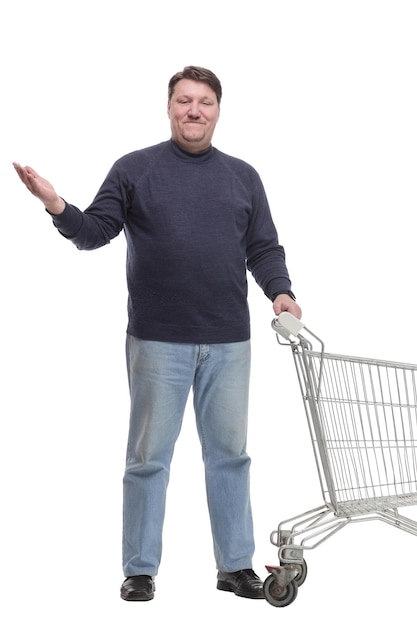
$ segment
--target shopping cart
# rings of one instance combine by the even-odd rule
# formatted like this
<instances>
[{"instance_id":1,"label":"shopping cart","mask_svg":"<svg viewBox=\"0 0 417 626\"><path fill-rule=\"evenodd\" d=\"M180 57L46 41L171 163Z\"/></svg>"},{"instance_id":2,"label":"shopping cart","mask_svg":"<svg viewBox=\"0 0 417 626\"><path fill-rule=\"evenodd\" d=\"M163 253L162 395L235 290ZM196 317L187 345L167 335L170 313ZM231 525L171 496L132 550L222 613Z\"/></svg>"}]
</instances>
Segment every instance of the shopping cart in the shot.
<instances>
[{"instance_id":1,"label":"shopping cart","mask_svg":"<svg viewBox=\"0 0 417 626\"><path fill-rule=\"evenodd\" d=\"M324 352L324 343L302 323L288 312L284 312L272 321L272 326L279 344L289 346L292 350L315 456L324 503L319 507L284 521L271 534L271 543L278 548L279 566L266 566L269 574L264 583L265 598L271 605L278 607L287 606L293 602L307 575L307 566L303 552L313 549L350 523L379 520L417 536L417 522L398 513L399 508L417 504L417 365L338 355Z\"/></svg>"}]
</instances>

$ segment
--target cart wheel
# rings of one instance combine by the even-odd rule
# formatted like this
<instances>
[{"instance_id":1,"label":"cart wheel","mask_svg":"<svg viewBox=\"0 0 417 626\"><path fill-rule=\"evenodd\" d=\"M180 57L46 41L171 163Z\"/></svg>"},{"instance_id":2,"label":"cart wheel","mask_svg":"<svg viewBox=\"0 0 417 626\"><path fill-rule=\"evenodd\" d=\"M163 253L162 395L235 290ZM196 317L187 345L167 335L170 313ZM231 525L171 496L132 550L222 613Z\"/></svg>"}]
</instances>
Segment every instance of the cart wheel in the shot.
<instances>
[{"instance_id":1,"label":"cart wheel","mask_svg":"<svg viewBox=\"0 0 417 626\"><path fill-rule=\"evenodd\" d=\"M287 586L282 590L277 584L274 576L271 574L264 580L264 591L266 600L272 605L276 607L284 607L289 605L296 599L298 591L298 586L295 580L291 580Z\"/></svg>"},{"instance_id":2,"label":"cart wheel","mask_svg":"<svg viewBox=\"0 0 417 626\"><path fill-rule=\"evenodd\" d=\"M308 569L307 568L307 564L304 558L301 565L300 563L301 572L295 577L297 578L294 579L297 584L298 588L299 587L304 583L307 576Z\"/></svg>"}]
</instances>

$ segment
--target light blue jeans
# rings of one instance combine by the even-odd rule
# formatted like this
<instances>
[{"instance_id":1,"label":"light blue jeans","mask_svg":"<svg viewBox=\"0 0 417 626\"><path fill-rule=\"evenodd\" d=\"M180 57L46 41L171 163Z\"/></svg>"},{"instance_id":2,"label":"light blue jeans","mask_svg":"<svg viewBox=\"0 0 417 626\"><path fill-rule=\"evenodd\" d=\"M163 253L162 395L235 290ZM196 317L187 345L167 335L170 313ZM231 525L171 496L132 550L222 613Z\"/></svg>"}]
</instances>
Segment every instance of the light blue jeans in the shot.
<instances>
[{"instance_id":1,"label":"light blue jeans","mask_svg":"<svg viewBox=\"0 0 417 626\"><path fill-rule=\"evenodd\" d=\"M145 574L156 575L160 564L162 549L162 534L165 511L166 493L174 447L180 431L187 399L192 388L198 436L201 443L205 472L206 490L217 569L228 572L251 568L254 550L253 527L249 488L250 459L246 451L249 377L250 371L250 342L202 345L144 341L128 335L126 345L127 365L131 399L131 411L124 482L123 529L123 568L125 576ZM191 511L193 494L189 493Z\"/></svg>"}]
</instances>

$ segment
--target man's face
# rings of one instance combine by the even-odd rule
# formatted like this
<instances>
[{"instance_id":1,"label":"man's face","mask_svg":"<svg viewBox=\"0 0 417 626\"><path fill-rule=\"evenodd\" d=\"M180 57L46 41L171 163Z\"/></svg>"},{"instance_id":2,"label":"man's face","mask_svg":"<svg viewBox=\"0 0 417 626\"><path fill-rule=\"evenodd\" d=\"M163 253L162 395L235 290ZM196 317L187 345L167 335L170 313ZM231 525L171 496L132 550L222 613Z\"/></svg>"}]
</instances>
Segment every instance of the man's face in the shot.
<instances>
[{"instance_id":1,"label":"man's face","mask_svg":"<svg viewBox=\"0 0 417 626\"><path fill-rule=\"evenodd\" d=\"M175 86L171 99L168 103L168 116L171 123L172 139L184 149L190 152L199 152L209 148L220 113L220 109L215 93L207 83L182 78Z\"/></svg>"}]
</instances>

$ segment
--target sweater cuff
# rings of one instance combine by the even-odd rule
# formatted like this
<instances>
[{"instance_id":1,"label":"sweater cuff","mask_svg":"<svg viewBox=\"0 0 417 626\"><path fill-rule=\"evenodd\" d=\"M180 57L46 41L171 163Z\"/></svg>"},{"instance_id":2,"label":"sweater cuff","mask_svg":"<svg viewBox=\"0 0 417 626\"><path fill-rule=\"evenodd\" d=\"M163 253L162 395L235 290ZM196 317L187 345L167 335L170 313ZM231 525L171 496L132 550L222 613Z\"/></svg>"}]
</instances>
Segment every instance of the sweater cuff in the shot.
<instances>
[{"instance_id":1,"label":"sweater cuff","mask_svg":"<svg viewBox=\"0 0 417 626\"><path fill-rule=\"evenodd\" d=\"M296 300L296 298L294 294L291 290L285 290L287 291L282 291L276 292L273 294L271 298L271 299L273 303L275 299L278 295L285 294L289 295L295 302Z\"/></svg>"}]
</instances>

